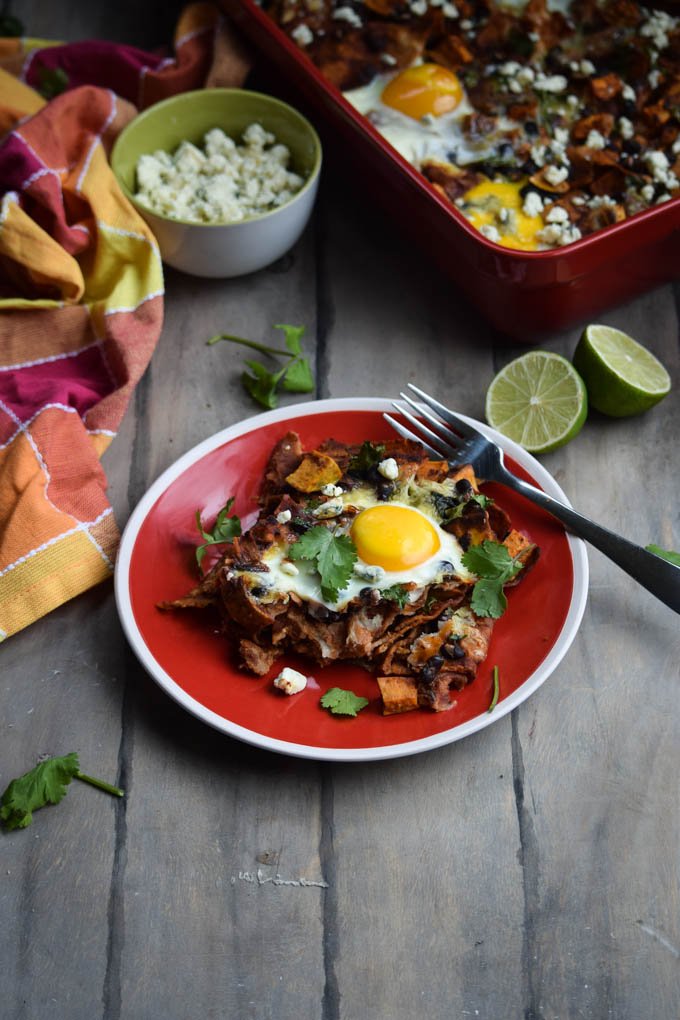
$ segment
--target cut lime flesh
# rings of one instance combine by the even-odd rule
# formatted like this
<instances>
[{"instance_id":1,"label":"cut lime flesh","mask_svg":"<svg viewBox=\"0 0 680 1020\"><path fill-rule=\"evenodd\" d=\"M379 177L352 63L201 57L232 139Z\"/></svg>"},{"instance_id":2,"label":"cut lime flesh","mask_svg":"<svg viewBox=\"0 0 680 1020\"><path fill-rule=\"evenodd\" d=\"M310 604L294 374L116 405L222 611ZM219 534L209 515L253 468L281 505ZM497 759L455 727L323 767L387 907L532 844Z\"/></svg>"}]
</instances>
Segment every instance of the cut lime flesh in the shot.
<instances>
[{"instance_id":1,"label":"cut lime flesh","mask_svg":"<svg viewBox=\"0 0 680 1020\"><path fill-rule=\"evenodd\" d=\"M587 416L587 397L584 383L569 361L561 356L548 351L532 351L507 364L493 380L487 393L486 404L486 418L490 425L532 453L546 453L567 443L580 431Z\"/></svg>"}]
</instances>

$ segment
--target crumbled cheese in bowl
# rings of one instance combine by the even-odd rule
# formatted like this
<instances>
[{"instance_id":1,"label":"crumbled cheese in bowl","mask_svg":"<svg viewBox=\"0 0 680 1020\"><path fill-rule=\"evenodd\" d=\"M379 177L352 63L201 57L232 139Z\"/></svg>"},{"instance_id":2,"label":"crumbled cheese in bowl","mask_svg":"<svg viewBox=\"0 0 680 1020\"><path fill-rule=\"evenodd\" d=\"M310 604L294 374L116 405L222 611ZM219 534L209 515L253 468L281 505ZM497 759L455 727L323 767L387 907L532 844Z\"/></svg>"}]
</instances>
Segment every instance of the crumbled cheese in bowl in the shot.
<instances>
[{"instance_id":1,"label":"crumbled cheese in bowl","mask_svg":"<svg viewBox=\"0 0 680 1020\"><path fill-rule=\"evenodd\" d=\"M231 138L218 126L205 133L202 148L184 140L173 154L161 151L140 156L136 168L137 193L135 199L157 214L198 224L221 224L239 221L268 212L285 204L303 187L304 179L289 169L290 151L258 123L252 123L245 129L240 143Z\"/></svg>"}]
</instances>

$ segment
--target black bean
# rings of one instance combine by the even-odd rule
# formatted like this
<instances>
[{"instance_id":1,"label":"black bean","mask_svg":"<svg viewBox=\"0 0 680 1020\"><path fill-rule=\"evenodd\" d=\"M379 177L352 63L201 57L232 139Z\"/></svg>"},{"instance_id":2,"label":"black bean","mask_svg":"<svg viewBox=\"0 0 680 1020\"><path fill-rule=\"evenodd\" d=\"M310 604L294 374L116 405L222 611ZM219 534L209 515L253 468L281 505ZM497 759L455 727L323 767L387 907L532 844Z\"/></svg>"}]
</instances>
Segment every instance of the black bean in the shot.
<instances>
[{"instance_id":1,"label":"black bean","mask_svg":"<svg viewBox=\"0 0 680 1020\"><path fill-rule=\"evenodd\" d=\"M395 483L386 479L382 479L376 483L376 493L379 500L388 501L395 491Z\"/></svg>"},{"instance_id":2,"label":"black bean","mask_svg":"<svg viewBox=\"0 0 680 1020\"><path fill-rule=\"evenodd\" d=\"M458 643L456 639L450 640L442 647L442 651L447 658L457 660L465 657L465 652Z\"/></svg>"},{"instance_id":3,"label":"black bean","mask_svg":"<svg viewBox=\"0 0 680 1020\"><path fill-rule=\"evenodd\" d=\"M469 480L465 478L461 478L456 482L455 486L456 490L459 494L463 495L471 493L473 488Z\"/></svg>"}]
</instances>

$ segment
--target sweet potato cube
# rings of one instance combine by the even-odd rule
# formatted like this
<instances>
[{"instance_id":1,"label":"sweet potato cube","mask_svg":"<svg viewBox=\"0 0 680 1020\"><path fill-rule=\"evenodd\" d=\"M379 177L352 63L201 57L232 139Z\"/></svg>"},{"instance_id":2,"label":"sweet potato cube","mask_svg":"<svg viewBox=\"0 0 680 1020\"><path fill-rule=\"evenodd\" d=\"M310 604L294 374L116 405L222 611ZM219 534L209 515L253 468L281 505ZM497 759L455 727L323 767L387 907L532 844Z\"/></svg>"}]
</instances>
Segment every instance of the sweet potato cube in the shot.
<instances>
[{"instance_id":1,"label":"sweet potato cube","mask_svg":"<svg viewBox=\"0 0 680 1020\"><path fill-rule=\"evenodd\" d=\"M336 461L331 457L317 451L312 451L304 455L296 470L286 477L286 482L300 492L309 493L320 491L326 484L335 484L342 476L342 472Z\"/></svg>"},{"instance_id":2,"label":"sweet potato cube","mask_svg":"<svg viewBox=\"0 0 680 1020\"><path fill-rule=\"evenodd\" d=\"M418 693L415 678L408 676L398 676L378 676L377 680L383 700L383 714L388 715L410 711L418 708Z\"/></svg>"}]
</instances>

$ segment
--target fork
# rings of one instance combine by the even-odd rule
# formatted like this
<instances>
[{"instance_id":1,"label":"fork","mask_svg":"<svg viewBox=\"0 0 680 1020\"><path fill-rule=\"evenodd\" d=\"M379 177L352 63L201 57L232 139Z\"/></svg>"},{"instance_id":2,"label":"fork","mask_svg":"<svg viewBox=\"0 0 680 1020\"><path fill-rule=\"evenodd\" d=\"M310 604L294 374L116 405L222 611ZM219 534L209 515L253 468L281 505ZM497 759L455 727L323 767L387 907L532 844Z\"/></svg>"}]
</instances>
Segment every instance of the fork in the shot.
<instances>
[{"instance_id":1,"label":"fork","mask_svg":"<svg viewBox=\"0 0 680 1020\"><path fill-rule=\"evenodd\" d=\"M436 459L445 459L459 464L470 463L480 479L499 482L524 496L559 520L569 532L587 541L607 556L634 579L673 610L680 613L680 567L610 531L532 485L516 477L505 467L503 450L462 418L410 382L409 387L427 406L416 402L403 391L400 396L415 414L395 400L392 405L414 427L415 433L386 413L384 417L400 436L418 442Z\"/></svg>"}]
</instances>

